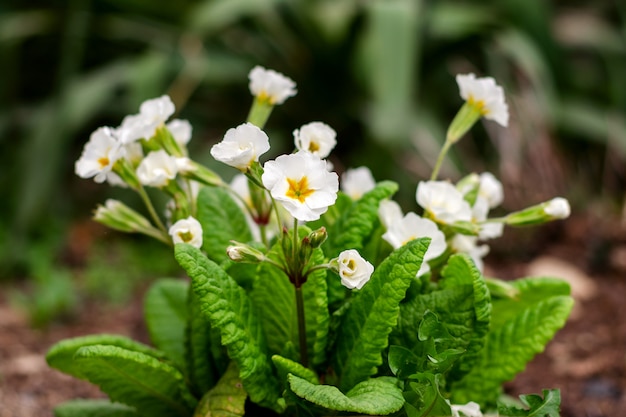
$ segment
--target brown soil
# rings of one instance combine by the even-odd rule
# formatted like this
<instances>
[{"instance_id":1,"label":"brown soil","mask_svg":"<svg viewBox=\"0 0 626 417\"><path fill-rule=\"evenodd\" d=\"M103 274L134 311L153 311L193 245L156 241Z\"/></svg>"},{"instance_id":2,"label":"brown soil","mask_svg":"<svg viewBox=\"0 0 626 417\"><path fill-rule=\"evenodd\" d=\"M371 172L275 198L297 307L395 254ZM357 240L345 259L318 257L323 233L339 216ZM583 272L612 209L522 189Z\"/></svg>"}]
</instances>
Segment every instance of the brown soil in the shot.
<instances>
[{"instance_id":1,"label":"brown soil","mask_svg":"<svg viewBox=\"0 0 626 417\"><path fill-rule=\"evenodd\" d=\"M608 262L598 270L591 259L588 245L582 245L589 227L583 227L578 231L569 232L563 244L551 244L544 252L540 269L550 265L563 268L564 275L575 274L566 267L571 266L580 276L571 279L577 304L571 318L543 353L537 356L515 380L506 385L507 392L513 395L525 393L538 393L545 388L560 388L562 395L562 417L611 417L623 415L626 410L626 267L626 244L613 240L604 258ZM33 330L28 326L26 317L9 306L5 297L0 297L0 417L52 416L52 407L66 399L103 397L98 389L90 384L64 375L48 367L44 358L45 352L54 343L68 337L98 333L112 333L125 335L146 342L147 338L141 311L141 293L133 302L122 308L114 308L92 303L83 307L79 315L70 322L55 325L44 331ZM535 262L500 265L488 258L489 271L500 276L523 276Z\"/></svg>"}]
</instances>

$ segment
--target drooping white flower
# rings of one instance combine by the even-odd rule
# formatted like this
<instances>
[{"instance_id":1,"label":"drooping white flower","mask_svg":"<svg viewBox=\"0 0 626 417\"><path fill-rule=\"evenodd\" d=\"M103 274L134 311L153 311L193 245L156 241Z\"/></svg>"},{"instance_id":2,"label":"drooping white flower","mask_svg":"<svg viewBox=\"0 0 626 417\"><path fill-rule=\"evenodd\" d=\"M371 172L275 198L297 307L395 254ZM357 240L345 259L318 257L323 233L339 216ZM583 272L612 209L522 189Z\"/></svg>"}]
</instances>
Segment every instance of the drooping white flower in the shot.
<instances>
[{"instance_id":1,"label":"drooping white flower","mask_svg":"<svg viewBox=\"0 0 626 417\"><path fill-rule=\"evenodd\" d=\"M293 80L273 70L264 68L256 65L249 73L249 88L252 95L256 96L258 100L265 101L272 105L281 104L288 98L294 96L297 92L295 88L296 84Z\"/></svg>"},{"instance_id":2,"label":"drooping white flower","mask_svg":"<svg viewBox=\"0 0 626 417\"><path fill-rule=\"evenodd\" d=\"M169 181L174 179L178 173L177 158L168 154L163 150L151 151L141 162L137 168L137 176L142 185L157 187L162 187L167 185Z\"/></svg>"},{"instance_id":3,"label":"drooping white flower","mask_svg":"<svg viewBox=\"0 0 626 417\"><path fill-rule=\"evenodd\" d=\"M340 184L341 190L353 200L359 200L364 194L373 189L376 185L374 178L369 168L363 166L358 168L346 170L342 175Z\"/></svg>"},{"instance_id":4,"label":"drooping white flower","mask_svg":"<svg viewBox=\"0 0 626 417\"><path fill-rule=\"evenodd\" d=\"M469 402L464 405L450 405L452 413L452 417L483 417L483 413L481 412L479 404L473 402Z\"/></svg>"},{"instance_id":5,"label":"drooping white flower","mask_svg":"<svg viewBox=\"0 0 626 417\"><path fill-rule=\"evenodd\" d=\"M269 140L268 136L259 128L251 123L244 123L235 128L229 129L221 142L214 145L211 149L211 154L215 159L228 165L244 171L255 161L258 161L259 156L266 152L270 149Z\"/></svg>"},{"instance_id":6,"label":"drooping white flower","mask_svg":"<svg viewBox=\"0 0 626 417\"><path fill-rule=\"evenodd\" d=\"M335 130L326 124L321 122L312 122L301 126L300 130L296 128L293 132L295 147L299 150L307 151L317 155L321 158L326 158L330 153L337 143Z\"/></svg>"},{"instance_id":7,"label":"drooping white flower","mask_svg":"<svg viewBox=\"0 0 626 417\"><path fill-rule=\"evenodd\" d=\"M111 171L116 161L124 156L124 149L116 137L114 129L107 127L101 127L92 133L89 140L85 145L81 156L75 163L75 173L82 178L88 178L95 177L94 180L98 183L104 182Z\"/></svg>"},{"instance_id":8,"label":"drooping white flower","mask_svg":"<svg viewBox=\"0 0 626 417\"><path fill-rule=\"evenodd\" d=\"M431 215L435 217L438 221L449 224L459 221L471 221L472 217L472 210L469 204L464 198L460 191L447 181L423 181L418 184L416 195L417 203L427 211Z\"/></svg>"},{"instance_id":9,"label":"drooping white flower","mask_svg":"<svg viewBox=\"0 0 626 417\"><path fill-rule=\"evenodd\" d=\"M502 87L498 86L492 77L476 78L474 74L460 74L455 77L460 90L460 95L469 105L474 107L479 111L481 115L487 119L493 120L505 127L508 126L509 113Z\"/></svg>"},{"instance_id":10,"label":"drooping white flower","mask_svg":"<svg viewBox=\"0 0 626 417\"><path fill-rule=\"evenodd\" d=\"M412 212L410 212L401 218L393 222L382 237L386 241L395 249L396 249L415 239L423 237L431 237L431 242L424 256L423 262L418 273L418 277L430 271L430 268L427 262L440 256L446 250L446 243L445 236L433 221L423 218Z\"/></svg>"},{"instance_id":11,"label":"drooping white flower","mask_svg":"<svg viewBox=\"0 0 626 417\"><path fill-rule=\"evenodd\" d=\"M263 185L270 191L273 198L281 203L294 218L301 221L310 221L317 220L336 201L338 189L338 177L336 173L327 171L325 161L308 152L301 151L294 154L280 156L273 161L265 162L262 178Z\"/></svg>"},{"instance_id":12,"label":"drooping white flower","mask_svg":"<svg viewBox=\"0 0 626 417\"><path fill-rule=\"evenodd\" d=\"M192 134L192 126L187 120L175 119L166 124L166 126L179 146L184 147L188 144L191 138Z\"/></svg>"},{"instance_id":13,"label":"drooping white flower","mask_svg":"<svg viewBox=\"0 0 626 417\"><path fill-rule=\"evenodd\" d=\"M190 216L185 219L180 219L170 227L168 232L171 237L174 244L182 243L186 243L198 248L202 247L203 239L203 233L201 225L194 217Z\"/></svg>"},{"instance_id":14,"label":"drooping white flower","mask_svg":"<svg viewBox=\"0 0 626 417\"><path fill-rule=\"evenodd\" d=\"M350 289L361 289L369 280L374 270L374 266L361 256L358 251L351 249L349 250L345 250L340 253L338 259L338 271L342 285Z\"/></svg>"},{"instance_id":15,"label":"drooping white flower","mask_svg":"<svg viewBox=\"0 0 626 417\"><path fill-rule=\"evenodd\" d=\"M139 114L126 116L123 120L118 130L120 141L125 144L133 142L142 139L149 139L154 135L157 128L165 123L168 118L174 113L175 109L174 105L169 96L165 95L160 97L144 101L141 105Z\"/></svg>"},{"instance_id":16,"label":"drooping white flower","mask_svg":"<svg viewBox=\"0 0 626 417\"><path fill-rule=\"evenodd\" d=\"M467 253L473 260L478 270L482 272L484 267L483 258L489 253L489 247L486 245L478 245L477 242L478 238L474 236L468 236L460 234L456 234L451 241L451 246L456 252Z\"/></svg>"},{"instance_id":17,"label":"drooping white flower","mask_svg":"<svg viewBox=\"0 0 626 417\"><path fill-rule=\"evenodd\" d=\"M556 197L549 201L545 206L543 210L548 215L556 219L563 219L569 217L571 210L568 200L564 198L560 197Z\"/></svg>"}]
</instances>

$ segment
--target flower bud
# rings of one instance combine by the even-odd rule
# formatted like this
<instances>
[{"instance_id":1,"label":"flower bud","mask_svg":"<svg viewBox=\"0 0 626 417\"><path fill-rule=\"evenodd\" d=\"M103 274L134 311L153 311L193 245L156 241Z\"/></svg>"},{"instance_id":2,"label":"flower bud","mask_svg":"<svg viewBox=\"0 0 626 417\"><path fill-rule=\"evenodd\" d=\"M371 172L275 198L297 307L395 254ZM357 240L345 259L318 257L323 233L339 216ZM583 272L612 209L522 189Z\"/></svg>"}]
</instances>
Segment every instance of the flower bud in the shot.
<instances>
[{"instance_id":1,"label":"flower bud","mask_svg":"<svg viewBox=\"0 0 626 417\"><path fill-rule=\"evenodd\" d=\"M129 233L136 232L152 235L159 233L144 216L117 200L111 199L107 199L104 205L100 205L96 210L94 216L94 220L115 230Z\"/></svg>"},{"instance_id":2,"label":"flower bud","mask_svg":"<svg viewBox=\"0 0 626 417\"><path fill-rule=\"evenodd\" d=\"M312 232L307 236L308 240L308 244L309 244L311 248L315 249L319 247L324 243L328 236L328 234L325 227L322 227Z\"/></svg>"},{"instance_id":3,"label":"flower bud","mask_svg":"<svg viewBox=\"0 0 626 417\"><path fill-rule=\"evenodd\" d=\"M350 249L340 253L339 257L330 262L332 269L336 271L340 276L342 285L350 289L361 289L369 280L374 270L373 265L366 260L354 249Z\"/></svg>"},{"instance_id":4,"label":"flower bud","mask_svg":"<svg viewBox=\"0 0 626 417\"><path fill-rule=\"evenodd\" d=\"M505 217L505 223L514 226L525 226L545 223L554 220L567 218L570 214L571 209L568 201L560 196L546 202L525 209L517 212L511 213Z\"/></svg>"},{"instance_id":5,"label":"flower bud","mask_svg":"<svg viewBox=\"0 0 626 417\"><path fill-rule=\"evenodd\" d=\"M236 262L249 263L256 263L261 262L265 259L265 255L258 250L248 245L234 241L230 242L234 244L227 247L227 254L231 260Z\"/></svg>"}]
</instances>

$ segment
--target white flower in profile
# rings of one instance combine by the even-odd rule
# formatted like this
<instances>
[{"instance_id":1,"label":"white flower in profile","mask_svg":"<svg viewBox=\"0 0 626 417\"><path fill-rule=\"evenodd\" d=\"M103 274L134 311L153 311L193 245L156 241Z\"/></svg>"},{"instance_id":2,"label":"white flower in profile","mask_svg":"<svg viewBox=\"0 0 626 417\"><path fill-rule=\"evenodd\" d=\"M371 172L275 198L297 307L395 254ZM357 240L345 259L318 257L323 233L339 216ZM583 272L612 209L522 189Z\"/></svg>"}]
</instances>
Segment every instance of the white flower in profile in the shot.
<instances>
[{"instance_id":1,"label":"white flower in profile","mask_svg":"<svg viewBox=\"0 0 626 417\"><path fill-rule=\"evenodd\" d=\"M476 78L474 74L460 74L455 77L460 90L461 97L471 106L480 112L481 115L487 119L493 120L504 127L508 126L509 113L505 98L503 89L498 85L492 77Z\"/></svg>"},{"instance_id":2,"label":"white flower in profile","mask_svg":"<svg viewBox=\"0 0 626 417\"><path fill-rule=\"evenodd\" d=\"M384 199L380 202L378 210L378 215L382 225L388 230L394 223L401 220L404 216L401 208L399 204L393 200Z\"/></svg>"},{"instance_id":3,"label":"white flower in profile","mask_svg":"<svg viewBox=\"0 0 626 417\"><path fill-rule=\"evenodd\" d=\"M364 166L346 170L342 175L340 184L341 190L353 200L358 200L367 192L375 188L376 183L372 174L368 167Z\"/></svg>"},{"instance_id":4,"label":"white flower in profile","mask_svg":"<svg viewBox=\"0 0 626 417\"><path fill-rule=\"evenodd\" d=\"M564 219L570 216L571 210L568 200L564 198L560 197L556 197L546 203L543 209L544 213L550 216L555 219Z\"/></svg>"},{"instance_id":5,"label":"white flower in profile","mask_svg":"<svg viewBox=\"0 0 626 417\"><path fill-rule=\"evenodd\" d=\"M350 289L361 289L369 280L374 270L373 265L361 256L357 250L352 249L342 251L337 259L338 265L338 271L342 285Z\"/></svg>"},{"instance_id":6,"label":"white flower in profile","mask_svg":"<svg viewBox=\"0 0 626 417\"><path fill-rule=\"evenodd\" d=\"M222 141L214 145L211 149L210 154L217 160L245 172L253 162L258 161L259 156L267 152L270 148L268 136L258 127L251 123L245 123L227 131Z\"/></svg>"},{"instance_id":7,"label":"white flower in profile","mask_svg":"<svg viewBox=\"0 0 626 417\"><path fill-rule=\"evenodd\" d=\"M281 104L288 98L294 96L297 92L295 88L296 84L294 81L280 73L270 69L266 69L260 66L256 66L249 72L249 88L252 95L256 96L259 101L267 101L270 105Z\"/></svg>"},{"instance_id":8,"label":"white flower in profile","mask_svg":"<svg viewBox=\"0 0 626 417\"><path fill-rule=\"evenodd\" d=\"M326 158L330 153L337 143L335 130L323 122L311 122L300 127L300 129L295 129L293 132L294 141L296 149L310 152L322 158Z\"/></svg>"},{"instance_id":9,"label":"white flower in profile","mask_svg":"<svg viewBox=\"0 0 626 417\"><path fill-rule=\"evenodd\" d=\"M176 222L170 227L168 232L171 237L174 244L182 243L186 243L198 248L202 247L203 239L203 233L201 225L194 217L190 216L185 219L181 219Z\"/></svg>"},{"instance_id":10,"label":"white flower in profile","mask_svg":"<svg viewBox=\"0 0 626 417\"><path fill-rule=\"evenodd\" d=\"M492 174L488 172L484 172L480 174L479 179L480 183L478 193L478 197L485 199L488 203L489 208L494 208L498 206L503 202L504 196L502 183Z\"/></svg>"},{"instance_id":11,"label":"white flower in profile","mask_svg":"<svg viewBox=\"0 0 626 417\"><path fill-rule=\"evenodd\" d=\"M478 270L482 272L484 267L483 258L488 254L489 250L488 245L478 245L477 242L478 238L474 236L469 236L457 234L451 239L451 247L458 253L466 253L472 258Z\"/></svg>"},{"instance_id":12,"label":"white flower in profile","mask_svg":"<svg viewBox=\"0 0 626 417\"><path fill-rule=\"evenodd\" d=\"M395 249L396 249L415 239L423 237L427 237L431 238L431 242L424 256L423 261L417 276L421 276L431 270L427 262L443 254L446 248L446 243L445 236L433 221L423 218L412 212L409 212L403 217L393 222L382 237L386 241Z\"/></svg>"},{"instance_id":13,"label":"white flower in profile","mask_svg":"<svg viewBox=\"0 0 626 417\"><path fill-rule=\"evenodd\" d=\"M450 405L452 413L452 417L483 417L483 413L481 412L479 404L473 402L469 402L464 405Z\"/></svg>"},{"instance_id":14,"label":"white flower in profile","mask_svg":"<svg viewBox=\"0 0 626 417\"><path fill-rule=\"evenodd\" d=\"M174 139L178 145L184 148L189 142L191 138L192 134L192 127L190 123L186 120L174 119L167 123L166 126L172 135Z\"/></svg>"},{"instance_id":15,"label":"white flower in profile","mask_svg":"<svg viewBox=\"0 0 626 417\"><path fill-rule=\"evenodd\" d=\"M301 221L311 221L316 220L336 201L338 189L338 177L336 173L327 171L325 161L308 152L301 151L294 154L280 156L273 161L265 162L262 178L263 185L269 190L273 198L281 203L294 218Z\"/></svg>"},{"instance_id":16,"label":"white flower in profile","mask_svg":"<svg viewBox=\"0 0 626 417\"><path fill-rule=\"evenodd\" d=\"M472 221L472 210L469 204L459 190L447 181L423 181L418 184L416 195L416 199L418 204L422 207L439 222L450 224L459 221Z\"/></svg>"},{"instance_id":17,"label":"white flower in profile","mask_svg":"<svg viewBox=\"0 0 626 417\"><path fill-rule=\"evenodd\" d=\"M88 178L95 177L94 180L98 183L104 182L111 171L116 161L124 156L125 151L115 135L115 130L108 127L101 127L92 133L89 140L85 145L81 155L75 164L75 171L78 176L82 178Z\"/></svg>"},{"instance_id":18,"label":"white flower in profile","mask_svg":"<svg viewBox=\"0 0 626 417\"><path fill-rule=\"evenodd\" d=\"M168 154L163 150L151 151L141 162L137 168L137 176L142 185L157 187L163 187L167 185L169 181L174 179L178 172L177 158Z\"/></svg>"},{"instance_id":19,"label":"white flower in profile","mask_svg":"<svg viewBox=\"0 0 626 417\"><path fill-rule=\"evenodd\" d=\"M139 114L126 116L118 129L120 141L125 144L133 142L142 139L149 139L154 135L157 128L163 125L168 118L174 113L175 109L174 105L169 96L163 95L164 96L144 101L141 105Z\"/></svg>"}]
</instances>

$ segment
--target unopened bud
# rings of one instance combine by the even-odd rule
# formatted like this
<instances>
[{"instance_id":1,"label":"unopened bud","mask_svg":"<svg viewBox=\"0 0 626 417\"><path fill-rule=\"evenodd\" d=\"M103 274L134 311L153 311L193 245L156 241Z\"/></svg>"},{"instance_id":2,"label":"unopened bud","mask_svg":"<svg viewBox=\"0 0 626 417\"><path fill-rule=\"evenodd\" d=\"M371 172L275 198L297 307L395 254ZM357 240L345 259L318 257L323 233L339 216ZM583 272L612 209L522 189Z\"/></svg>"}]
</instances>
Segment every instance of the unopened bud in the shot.
<instances>
[{"instance_id":1,"label":"unopened bud","mask_svg":"<svg viewBox=\"0 0 626 417\"><path fill-rule=\"evenodd\" d=\"M514 226L522 226L546 223L547 222L554 220L567 218L570 214L570 207L569 203L566 199L559 197L553 199L517 212L512 213L505 217L506 224Z\"/></svg>"},{"instance_id":2,"label":"unopened bud","mask_svg":"<svg viewBox=\"0 0 626 417\"><path fill-rule=\"evenodd\" d=\"M153 229L149 221L144 216L117 200L109 199L104 204L97 207L94 216L94 220L116 230L124 232L142 232L148 229Z\"/></svg>"},{"instance_id":3,"label":"unopened bud","mask_svg":"<svg viewBox=\"0 0 626 417\"><path fill-rule=\"evenodd\" d=\"M325 227L322 227L312 232L307 236L308 240L308 244L311 248L315 249L319 247L324 243L328 236L328 234Z\"/></svg>"},{"instance_id":4,"label":"unopened bud","mask_svg":"<svg viewBox=\"0 0 626 417\"><path fill-rule=\"evenodd\" d=\"M234 244L227 247L227 254L231 260L236 262L249 263L257 263L261 262L265 259L265 255L258 250L248 245L234 241L230 241Z\"/></svg>"}]
</instances>

